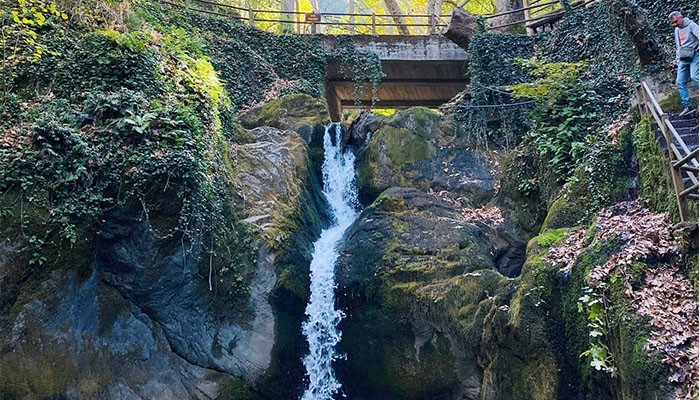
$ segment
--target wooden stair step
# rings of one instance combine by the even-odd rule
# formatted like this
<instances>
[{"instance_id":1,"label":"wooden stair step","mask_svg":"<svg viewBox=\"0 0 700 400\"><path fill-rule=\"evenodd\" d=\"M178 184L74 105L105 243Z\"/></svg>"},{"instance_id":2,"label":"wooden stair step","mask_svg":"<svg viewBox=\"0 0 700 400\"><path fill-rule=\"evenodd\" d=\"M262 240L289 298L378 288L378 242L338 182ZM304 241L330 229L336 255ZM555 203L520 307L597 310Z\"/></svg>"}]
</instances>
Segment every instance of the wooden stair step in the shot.
<instances>
[{"instance_id":1,"label":"wooden stair step","mask_svg":"<svg viewBox=\"0 0 700 400\"><path fill-rule=\"evenodd\" d=\"M681 117L669 117L669 121L671 122L674 127L678 128L695 126L699 125L696 117L691 118Z\"/></svg>"}]
</instances>

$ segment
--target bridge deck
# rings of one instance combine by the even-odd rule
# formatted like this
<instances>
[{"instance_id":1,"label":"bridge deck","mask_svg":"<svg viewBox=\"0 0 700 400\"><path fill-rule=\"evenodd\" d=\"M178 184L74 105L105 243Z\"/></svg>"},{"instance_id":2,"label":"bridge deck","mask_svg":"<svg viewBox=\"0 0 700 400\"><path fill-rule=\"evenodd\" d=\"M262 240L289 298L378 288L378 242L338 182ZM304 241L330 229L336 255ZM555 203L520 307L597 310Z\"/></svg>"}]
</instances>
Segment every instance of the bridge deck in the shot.
<instances>
[{"instance_id":1,"label":"bridge deck","mask_svg":"<svg viewBox=\"0 0 700 400\"><path fill-rule=\"evenodd\" d=\"M357 52L374 52L379 56L385 76L379 86L375 95L378 107L401 108L416 106L436 107L448 101L466 87L467 56L464 50L449 40L441 36L388 36L374 37L364 36L346 36L340 41L337 37L331 36L322 37L322 44L329 50L344 45L351 39ZM354 82L339 71L340 67L340 60L332 60L328 65L326 91L331 119L338 121L342 116L342 109L372 105L371 87L367 87L362 93L354 94Z\"/></svg>"}]
</instances>

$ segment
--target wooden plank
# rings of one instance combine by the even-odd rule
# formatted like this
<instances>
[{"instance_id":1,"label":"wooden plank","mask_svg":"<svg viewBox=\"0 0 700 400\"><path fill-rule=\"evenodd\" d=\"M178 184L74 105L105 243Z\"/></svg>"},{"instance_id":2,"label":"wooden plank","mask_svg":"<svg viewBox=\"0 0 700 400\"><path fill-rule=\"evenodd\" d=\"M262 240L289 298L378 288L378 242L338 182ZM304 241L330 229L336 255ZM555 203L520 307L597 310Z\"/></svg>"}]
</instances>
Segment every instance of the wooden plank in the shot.
<instances>
[{"instance_id":1,"label":"wooden plank","mask_svg":"<svg viewBox=\"0 0 700 400\"><path fill-rule=\"evenodd\" d=\"M696 182L696 184L689 188L684 190L683 191L679 193L679 197L684 197L688 195L694 193L692 192L697 192L700 187L700 184L697 184Z\"/></svg>"},{"instance_id":2,"label":"wooden plank","mask_svg":"<svg viewBox=\"0 0 700 400\"><path fill-rule=\"evenodd\" d=\"M646 82L642 82L643 89L646 91L647 95L653 106L654 111L660 115L665 115L665 114L656 100L651 90Z\"/></svg>"},{"instance_id":3,"label":"wooden plank","mask_svg":"<svg viewBox=\"0 0 700 400\"><path fill-rule=\"evenodd\" d=\"M684 158L686 155L692 153L687 146L684 141L680 136L671 122L666 118L664 121L671 135L674 140L674 142L678 143L683 151L682 156L678 156L679 160ZM698 165L697 161L693 163L696 167Z\"/></svg>"},{"instance_id":4,"label":"wooden plank","mask_svg":"<svg viewBox=\"0 0 700 400\"><path fill-rule=\"evenodd\" d=\"M683 165L679 167L682 171L686 171L691 172L697 174L700 172L700 169L697 167L693 167L685 165Z\"/></svg>"},{"instance_id":5,"label":"wooden plank","mask_svg":"<svg viewBox=\"0 0 700 400\"><path fill-rule=\"evenodd\" d=\"M695 149L695 150L691 152L684 157L678 160L673 166L677 168L684 164L688 163L691 159L697 158L700 151L700 149ZM696 166L695 168L696 172L698 169ZM687 167L690 168L692 167Z\"/></svg>"}]
</instances>

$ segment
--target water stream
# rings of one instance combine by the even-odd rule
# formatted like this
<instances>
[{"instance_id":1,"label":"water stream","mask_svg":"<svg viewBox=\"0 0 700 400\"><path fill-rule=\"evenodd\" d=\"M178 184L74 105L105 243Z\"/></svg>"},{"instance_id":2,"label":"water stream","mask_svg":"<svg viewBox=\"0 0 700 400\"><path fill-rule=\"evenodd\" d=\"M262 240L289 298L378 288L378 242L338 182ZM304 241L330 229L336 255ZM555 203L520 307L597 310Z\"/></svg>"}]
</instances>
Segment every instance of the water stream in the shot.
<instances>
[{"instance_id":1,"label":"water stream","mask_svg":"<svg viewBox=\"0 0 700 400\"><path fill-rule=\"evenodd\" d=\"M324 137L324 160L322 168L323 178L323 192L330 205L333 218L333 225L322 231L319 239L315 242L313 256L310 268L311 292L309 302L306 309L306 320L302 325L302 330L309 344L309 353L303 360L308 380L308 384L301 400L331 400L339 392L341 385L335 375L332 364L339 356L334 348L341 338L341 333L336 327L344 316L341 311L335 309L335 288L334 267L339 254L336 248L345 231L357 217L357 190L355 184L354 154L350 151L343 152L341 147L342 133L339 124L327 125Z\"/></svg>"}]
</instances>

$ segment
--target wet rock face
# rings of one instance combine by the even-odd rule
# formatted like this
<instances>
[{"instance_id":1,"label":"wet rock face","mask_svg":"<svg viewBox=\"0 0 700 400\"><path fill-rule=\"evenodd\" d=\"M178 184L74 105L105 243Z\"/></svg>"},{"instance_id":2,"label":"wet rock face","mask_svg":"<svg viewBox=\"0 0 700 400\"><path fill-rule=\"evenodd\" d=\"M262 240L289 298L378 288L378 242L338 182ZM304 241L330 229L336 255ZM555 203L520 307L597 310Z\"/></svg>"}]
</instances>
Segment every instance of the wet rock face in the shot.
<instances>
[{"instance_id":1,"label":"wet rock face","mask_svg":"<svg viewBox=\"0 0 700 400\"><path fill-rule=\"evenodd\" d=\"M270 366L275 324L269 297L276 282L273 254L263 247L251 283L251 294L246 306L251 317L222 319L211 309L203 279L197 273L198 244L185 242L170 254L164 254L158 246L146 218L113 215L107 222L95 244L90 277L77 277L68 265L31 280L19 289L21 293L11 310L0 335L0 343L3 349L0 391L16 398L56 396L60 395L90 398L188 398L207 399L216 396L222 384L228 381L228 374L242 378L251 384Z\"/></svg>"},{"instance_id":2,"label":"wet rock face","mask_svg":"<svg viewBox=\"0 0 700 400\"><path fill-rule=\"evenodd\" d=\"M279 225L289 218L299 205L303 181L309 174L307 160L306 145L299 135L290 131L284 131L270 127L259 127L251 131L257 141L232 147L233 172L237 178L246 216L245 221L256 226L266 233L272 234ZM280 240L273 237L271 240Z\"/></svg>"},{"instance_id":3,"label":"wet rock face","mask_svg":"<svg viewBox=\"0 0 700 400\"><path fill-rule=\"evenodd\" d=\"M3 350L0 362L0 391L7 398L52 398L56 397L105 399L158 397L207 399L215 396L227 375L193 364L174 352L167 330L117 289L105 283L98 263L94 263L92 273L85 278L68 269L57 269L25 282L17 301L8 314L7 322L0 331L0 344ZM140 278L128 273L137 271L123 269L120 273L123 280L133 286L140 286ZM131 260L141 259L137 254Z\"/></svg>"},{"instance_id":4,"label":"wet rock face","mask_svg":"<svg viewBox=\"0 0 700 400\"><path fill-rule=\"evenodd\" d=\"M272 291L276 279L273 263L274 259L266 249L261 250L251 286L251 296L247 306L253 316L240 321L228 320L216 320L208 303L204 281L196 275L199 256L199 243L186 243L176 248L172 254L163 255L155 245L155 237L144 220L112 219L96 244L97 251L95 269L101 273L103 281L117 289L121 295L161 327L173 352L194 365L225 372L242 377L252 383L269 365L273 339L274 323L271 308L264 296Z\"/></svg>"},{"instance_id":5,"label":"wet rock face","mask_svg":"<svg viewBox=\"0 0 700 400\"><path fill-rule=\"evenodd\" d=\"M246 275L250 295L225 314L213 304L206 277L202 272L202 245L199 238L163 240L154 234L153 227L162 216L117 208L108 215L93 243L86 248L74 249L80 265L57 265L35 274L28 274L27 260L14 257L17 246L6 244L0 248L0 302L3 312L0 322L0 397L19 398L40 397L206 399L215 398L224 388L245 383L254 388L279 394L279 398L293 398L298 388L278 379L281 354L291 354L293 364L299 364L299 315L281 315L287 311L273 308L273 300L285 305L304 300L304 270L287 271L294 262L309 264L305 258L321 224L318 212L319 200L309 193L310 181L306 142L295 132L263 127L251 131L252 144L231 144L231 174L238 178L234 191L241 202L239 225L249 226L258 239L259 250ZM284 319L284 328L277 325L278 318ZM292 373L294 381L301 383L301 378ZM297 365L286 366L286 374ZM283 346L276 338L284 335ZM281 273L286 273L285 281L281 283Z\"/></svg>"}]
</instances>

